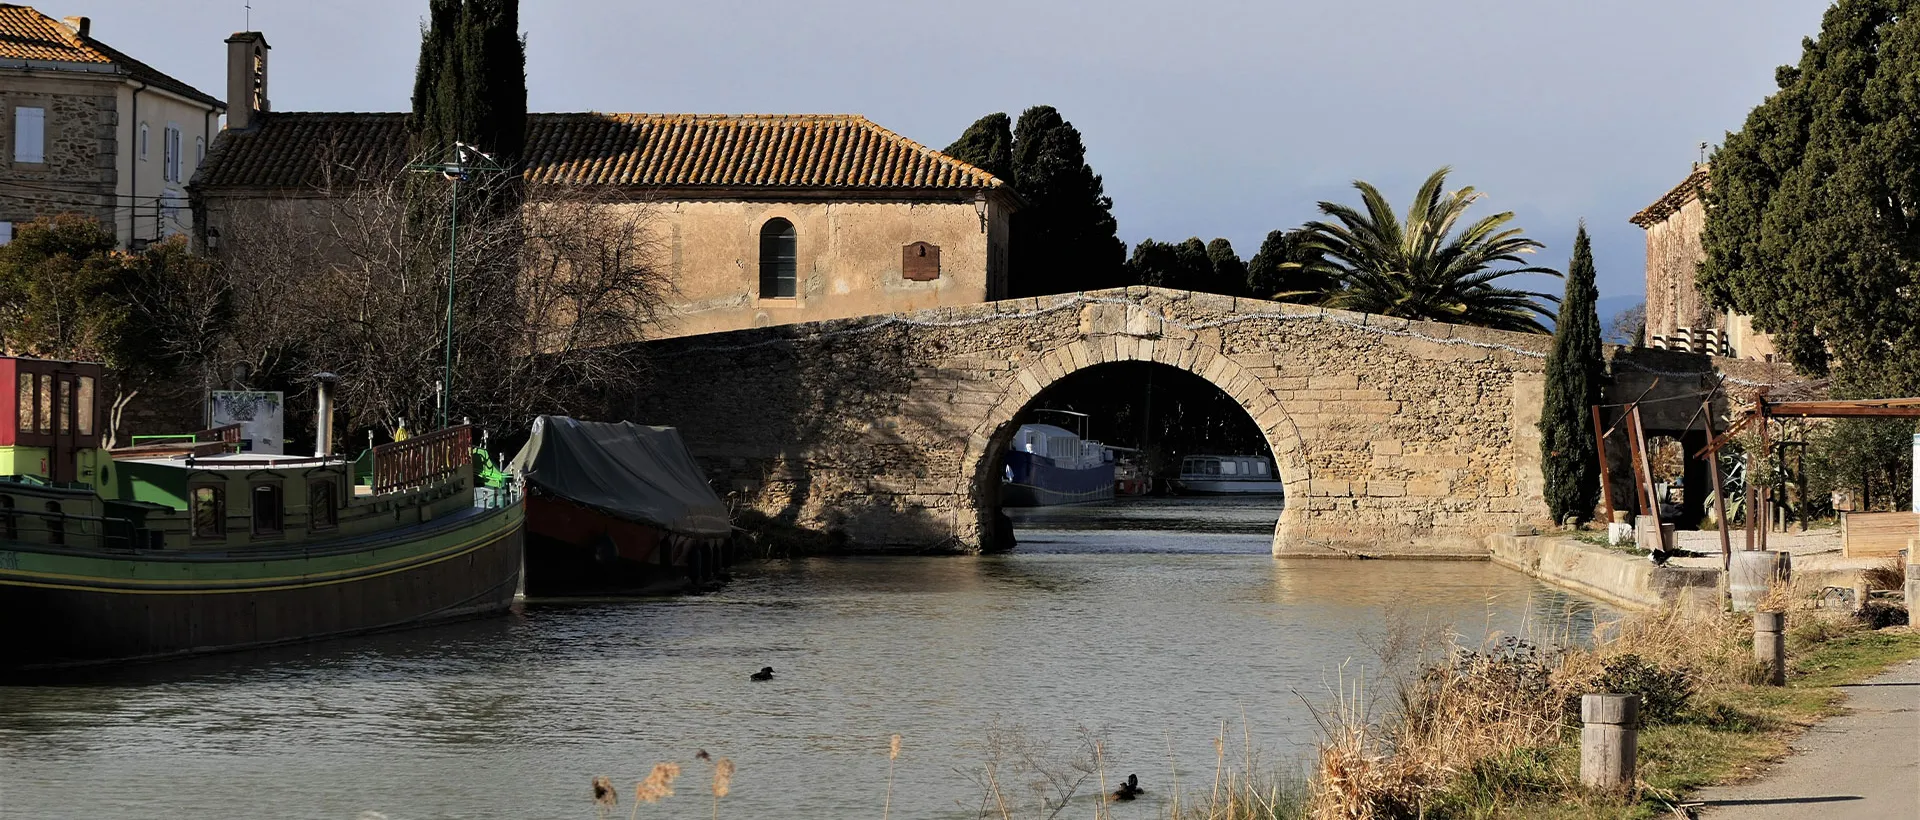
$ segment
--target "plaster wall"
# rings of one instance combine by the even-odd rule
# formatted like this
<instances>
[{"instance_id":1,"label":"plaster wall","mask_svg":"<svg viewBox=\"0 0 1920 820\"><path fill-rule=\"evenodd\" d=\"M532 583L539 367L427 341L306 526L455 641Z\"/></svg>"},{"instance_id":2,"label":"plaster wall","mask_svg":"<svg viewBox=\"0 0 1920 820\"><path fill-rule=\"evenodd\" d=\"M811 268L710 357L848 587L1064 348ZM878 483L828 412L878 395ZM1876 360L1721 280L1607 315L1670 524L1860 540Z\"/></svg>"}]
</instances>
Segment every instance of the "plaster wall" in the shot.
<instances>
[{"instance_id":1,"label":"plaster wall","mask_svg":"<svg viewBox=\"0 0 1920 820\"><path fill-rule=\"evenodd\" d=\"M648 208L654 236L668 260L673 286L669 315L655 333L660 336L679 336L782 324L979 303L998 295L996 284L1004 260L994 262L995 251L1004 245L1006 213L995 206L984 226L973 202L751 201L668 200L632 206ZM790 299L760 297L760 237L763 226L777 217L792 222L796 236L797 268L796 295ZM939 247L939 277L931 281L913 281L903 277L903 247L922 241Z\"/></svg>"}]
</instances>

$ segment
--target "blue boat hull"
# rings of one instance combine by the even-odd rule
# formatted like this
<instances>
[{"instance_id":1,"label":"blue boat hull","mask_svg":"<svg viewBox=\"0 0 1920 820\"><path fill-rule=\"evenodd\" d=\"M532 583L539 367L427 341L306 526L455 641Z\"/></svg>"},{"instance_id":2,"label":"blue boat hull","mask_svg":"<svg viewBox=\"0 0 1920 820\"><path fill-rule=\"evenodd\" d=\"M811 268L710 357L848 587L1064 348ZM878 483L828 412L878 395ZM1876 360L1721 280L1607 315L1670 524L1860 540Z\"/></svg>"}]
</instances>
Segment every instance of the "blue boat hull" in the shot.
<instances>
[{"instance_id":1,"label":"blue boat hull","mask_svg":"<svg viewBox=\"0 0 1920 820\"><path fill-rule=\"evenodd\" d=\"M1002 502L1003 506L1020 507L1044 506L1112 500L1115 495L1115 468L1111 463L1088 468L1074 469L1059 467L1046 457L1030 453L1015 451L1007 454L1005 481L1003 485Z\"/></svg>"}]
</instances>

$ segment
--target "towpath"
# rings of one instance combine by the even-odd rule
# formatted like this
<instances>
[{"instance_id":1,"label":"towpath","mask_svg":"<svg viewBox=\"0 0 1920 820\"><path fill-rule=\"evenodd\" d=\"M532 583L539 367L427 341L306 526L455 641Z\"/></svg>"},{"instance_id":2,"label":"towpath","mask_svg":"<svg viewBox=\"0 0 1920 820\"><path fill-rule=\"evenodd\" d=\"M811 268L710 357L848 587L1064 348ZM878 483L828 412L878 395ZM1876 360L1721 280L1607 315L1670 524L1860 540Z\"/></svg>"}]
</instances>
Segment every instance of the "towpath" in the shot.
<instances>
[{"instance_id":1,"label":"towpath","mask_svg":"<svg viewBox=\"0 0 1920 820\"><path fill-rule=\"evenodd\" d=\"M1793 742L1791 755L1753 782L1704 790L1688 803L1700 806L1700 816L1710 820L1785 820L1805 818L1824 820L1920 820L1920 661L1908 661L1866 682L1842 687L1850 713L1821 721Z\"/></svg>"}]
</instances>

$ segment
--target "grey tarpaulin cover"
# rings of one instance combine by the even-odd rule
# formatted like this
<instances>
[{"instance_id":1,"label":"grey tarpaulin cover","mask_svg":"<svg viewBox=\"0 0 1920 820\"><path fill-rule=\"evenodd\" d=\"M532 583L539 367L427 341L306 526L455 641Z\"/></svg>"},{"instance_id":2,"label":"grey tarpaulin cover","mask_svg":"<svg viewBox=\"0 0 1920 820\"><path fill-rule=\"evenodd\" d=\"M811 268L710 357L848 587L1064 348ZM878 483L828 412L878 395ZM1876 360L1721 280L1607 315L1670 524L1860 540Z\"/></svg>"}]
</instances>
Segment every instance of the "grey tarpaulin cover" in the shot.
<instances>
[{"instance_id":1,"label":"grey tarpaulin cover","mask_svg":"<svg viewBox=\"0 0 1920 820\"><path fill-rule=\"evenodd\" d=\"M707 482L674 428L643 426L627 422L611 423L579 421L565 416L539 416L533 423L531 437L512 462L509 470L523 477L529 486L625 520L651 524L678 534L700 537L725 536L731 531L726 507Z\"/></svg>"}]
</instances>

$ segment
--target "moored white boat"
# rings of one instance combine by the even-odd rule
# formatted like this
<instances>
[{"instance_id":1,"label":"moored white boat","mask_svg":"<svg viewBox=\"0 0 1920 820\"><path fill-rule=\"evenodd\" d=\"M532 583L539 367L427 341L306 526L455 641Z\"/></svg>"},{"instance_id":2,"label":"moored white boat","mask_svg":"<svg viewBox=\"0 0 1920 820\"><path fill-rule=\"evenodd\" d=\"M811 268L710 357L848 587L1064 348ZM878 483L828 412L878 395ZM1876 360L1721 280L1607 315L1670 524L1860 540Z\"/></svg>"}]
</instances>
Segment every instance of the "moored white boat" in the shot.
<instances>
[{"instance_id":1,"label":"moored white boat","mask_svg":"<svg viewBox=\"0 0 1920 820\"><path fill-rule=\"evenodd\" d=\"M1213 455L1195 455L1184 458L1180 474L1174 483L1178 491L1189 494L1242 494L1283 495L1283 484L1267 458L1255 456Z\"/></svg>"}]
</instances>

